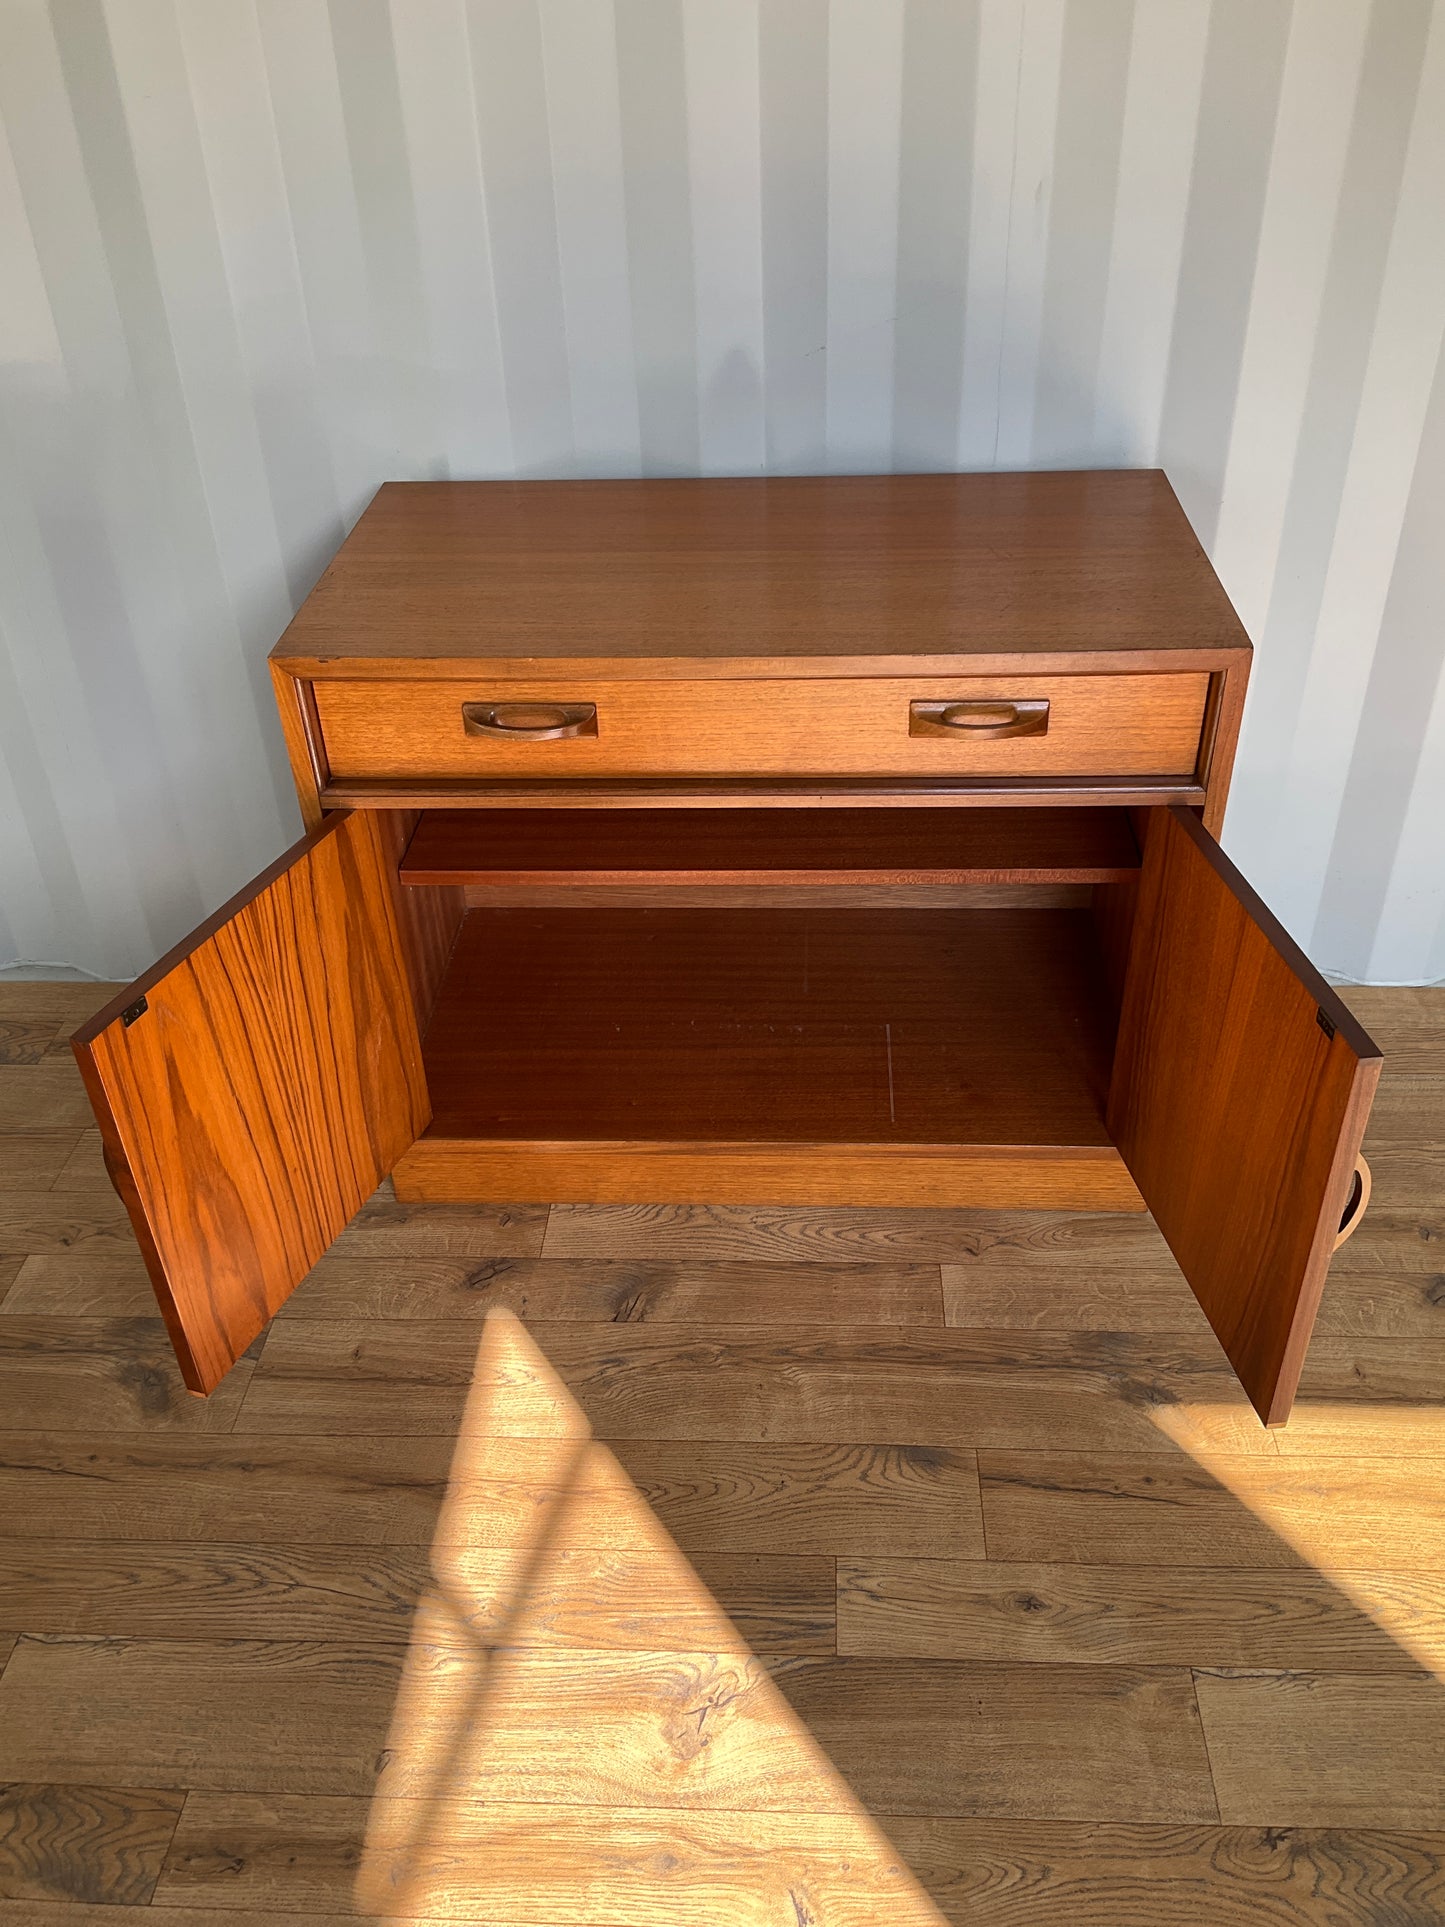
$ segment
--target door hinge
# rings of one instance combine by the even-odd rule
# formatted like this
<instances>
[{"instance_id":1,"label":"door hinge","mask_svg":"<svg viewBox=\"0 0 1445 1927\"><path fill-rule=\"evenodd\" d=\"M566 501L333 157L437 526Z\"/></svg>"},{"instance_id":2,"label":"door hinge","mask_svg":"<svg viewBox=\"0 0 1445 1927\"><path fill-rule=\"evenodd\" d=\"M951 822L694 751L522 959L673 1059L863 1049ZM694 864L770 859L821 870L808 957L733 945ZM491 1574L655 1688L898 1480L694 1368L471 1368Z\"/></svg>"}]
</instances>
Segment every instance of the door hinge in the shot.
<instances>
[{"instance_id":1,"label":"door hinge","mask_svg":"<svg viewBox=\"0 0 1445 1927\"><path fill-rule=\"evenodd\" d=\"M128 1028L148 1011L148 1003L146 997L142 996L122 1012L121 1017L123 1027Z\"/></svg>"},{"instance_id":2,"label":"door hinge","mask_svg":"<svg viewBox=\"0 0 1445 1927\"><path fill-rule=\"evenodd\" d=\"M1317 1007L1316 1020L1319 1027L1330 1040L1336 1036L1336 1026L1334 1022L1326 1013L1322 1007Z\"/></svg>"}]
</instances>

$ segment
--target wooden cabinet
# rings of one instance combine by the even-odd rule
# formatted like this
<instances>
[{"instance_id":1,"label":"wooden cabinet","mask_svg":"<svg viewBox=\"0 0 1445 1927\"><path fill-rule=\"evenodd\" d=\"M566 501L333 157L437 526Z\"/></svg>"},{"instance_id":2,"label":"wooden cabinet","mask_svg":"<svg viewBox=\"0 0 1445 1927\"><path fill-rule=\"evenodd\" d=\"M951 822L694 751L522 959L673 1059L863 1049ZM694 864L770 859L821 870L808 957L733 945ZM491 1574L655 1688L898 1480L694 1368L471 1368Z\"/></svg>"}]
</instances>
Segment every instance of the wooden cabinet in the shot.
<instances>
[{"instance_id":1,"label":"wooden cabinet","mask_svg":"<svg viewBox=\"0 0 1445 1927\"><path fill-rule=\"evenodd\" d=\"M1349 1202L1380 1055L1217 846L1250 647L1161 473L1107 473L663 482L387 485L274 651L272 667L308 836L78 1034L74 1043L187 1380L208 1392L387 1171L402 1198L1152 1210L1262 1418L1287 1417L1330 1255Z\"/></svg>"}]
</instances>

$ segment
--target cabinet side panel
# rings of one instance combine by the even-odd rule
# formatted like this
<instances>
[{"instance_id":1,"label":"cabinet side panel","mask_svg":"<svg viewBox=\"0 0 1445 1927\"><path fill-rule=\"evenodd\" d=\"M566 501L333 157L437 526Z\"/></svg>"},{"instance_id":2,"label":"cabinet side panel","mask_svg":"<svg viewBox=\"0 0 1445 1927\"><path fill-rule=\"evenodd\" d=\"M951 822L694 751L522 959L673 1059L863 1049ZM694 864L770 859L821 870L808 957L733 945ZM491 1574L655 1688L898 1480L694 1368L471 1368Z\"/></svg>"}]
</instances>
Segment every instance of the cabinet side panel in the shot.
<instances>
[{"instance_id":1,"label":"cabinet side panel","mask_svg":"<svg viewBox=\"0 0 1445 1927\"><path fill-rule=\"evenodd\" d=\"M1242 720L1251 663L1249 652L1243 652L1226 667L1213 674L1201 742L1199 777L1205 788L1203 826L1216 838L1222 830Z\"/></svg>"},{"instance_id":2,"label":"cabinet side panel","mask_svg":"<svg viewBox=\"0 0 1445 1927\"><path fill-rule=\"evenodd\" d=\"M1109 1099L1109 1130L1252 1401L1267 1423L1282 1422L1292 1401L1381 1063L1375 1046L1189 811L1175 808L1151 814Z\"/></svg>"},{"instance_id":3,"label":"cabinet side panel","mask_svg":"<svg viewBox=\"0 0 1445 1927\"><path fill-rule=\"evenodd\" d=\"M430 885L423 887L403 887L400 874L402 858L422 815L421 811L398 809L375 811L387 863L388 882L403 948L418 1031L425 1034L467 908L466 893L462 885Z\"/></svg>"},{"instance_id":4,"label":"cabinet side panel","mask_svg":"<svg viewBox=\"0 0 1445 1927\"><path fill-rule=\"evenodd\" d=\"M310 832L320 825L323 813L320 795L329 780L329 772L325 766L312 686L309 681L296 677L272 661L269 666L275 698L304 827Z\"/></svg>"},{"instance_id":5,"label":"cabinet side panel","mask_svg":"<svg viewBox=\"0 0 1445 1927\"><path fill-rule=\"evenodd\" d=\"M373 815L336 816L76 1034L73 1045L105 1135L111 1173L131 1213L190 1389L212 1389L428 1121L429 1110L405 952L392 901L393 868L381 827Z\"/></svg>"},{"instance_id":6,"label":"cabinet side panel","mask_svg":"<svg viewBox=\"0 0 1445 1927\"><path fill-rule=\"evenodd\" d=\"M1121 1008L1138 888L1137 878L1122 882L1095 886L1092 893L1091 906L1095 931L1111 1002L1116 1016Z\"/></svg>"}]
</instances>

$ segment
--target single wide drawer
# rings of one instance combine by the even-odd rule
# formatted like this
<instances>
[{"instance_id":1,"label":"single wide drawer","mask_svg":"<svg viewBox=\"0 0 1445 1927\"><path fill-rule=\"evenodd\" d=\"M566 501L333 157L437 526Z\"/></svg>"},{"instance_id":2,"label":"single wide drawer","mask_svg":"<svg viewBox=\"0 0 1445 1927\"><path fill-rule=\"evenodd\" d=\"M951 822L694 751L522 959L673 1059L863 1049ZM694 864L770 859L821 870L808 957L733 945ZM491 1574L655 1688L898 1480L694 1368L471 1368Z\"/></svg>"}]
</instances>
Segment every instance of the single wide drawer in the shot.
<instances>
[{"instance_id":1,"label":"single wide drawer","mask_svg":"<svg viewBox=\"0 0 1445 1927\"><path fill-rule=\"evenodd\" d=\"M1209 681L1204 673L989 678L603 681L589 678L584 669L566 677L541 681L317 680L314 693L328 763L336 779L748 775L902 775L1100 776L1187 775L1195 769Z\"/></svg>"}]
</instances>

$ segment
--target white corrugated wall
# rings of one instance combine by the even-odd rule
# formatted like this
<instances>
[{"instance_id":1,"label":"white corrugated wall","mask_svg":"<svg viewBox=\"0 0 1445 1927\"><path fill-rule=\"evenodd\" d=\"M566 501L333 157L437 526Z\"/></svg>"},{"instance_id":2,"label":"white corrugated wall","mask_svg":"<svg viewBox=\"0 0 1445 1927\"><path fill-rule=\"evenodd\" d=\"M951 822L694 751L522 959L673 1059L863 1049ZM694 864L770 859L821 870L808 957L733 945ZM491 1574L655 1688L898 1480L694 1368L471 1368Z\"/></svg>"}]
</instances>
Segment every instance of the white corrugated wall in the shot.
<instances>
[{"instance_id":1,"label":"white corrugated wall","mask_svg":"<svg viewBox=\"0 0 1445 1927\"><path fill-rule=\"evenodd\" d=\"M110 976L135 971L279 852L298 828L264 667L266 649L383 478L1162 464L1259 646L1226 843L1326 969L1382 982L1445 977L1445 0L194 0L2 0L0 53L0 960L62 961Z\"/></svg>"}]
</instances>

